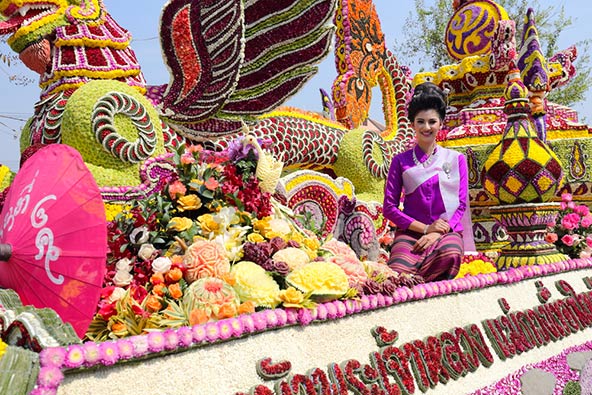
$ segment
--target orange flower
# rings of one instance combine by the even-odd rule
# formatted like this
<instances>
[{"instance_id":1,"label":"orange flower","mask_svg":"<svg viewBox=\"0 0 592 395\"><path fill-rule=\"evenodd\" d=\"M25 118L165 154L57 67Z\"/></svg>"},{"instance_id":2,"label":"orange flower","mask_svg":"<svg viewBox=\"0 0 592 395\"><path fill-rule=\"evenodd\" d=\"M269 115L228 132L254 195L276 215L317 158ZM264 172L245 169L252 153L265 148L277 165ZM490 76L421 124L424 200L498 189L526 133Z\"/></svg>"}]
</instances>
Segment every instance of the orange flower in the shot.
<instances>
[{"instance_id":1,"label":"orange flower","mask_svg":"<svg viewBox=\"0 0 592 395\"><path fill-rule=\"evenodd\" d=\"M189 321L190 325L204 324L205 323L209 320L209 318L205 311L200 309L193 309L190 314Z\"/></svg>"},{"instance_id":2,"label":"orange flower","mask_svg":"<svg viewBox=\"0 0 592 395\"><path fill-rule=\"evenodd\" d=\"M183 183L182 183L178 180L177 180L170 184L169 185L169 194L171 198L172 199L176 199L177 195L184 196L187 190Z\"/></svg>"},{"instance_id":3,"label":"orange flower","mask_svg":"<svg viewBox=\"0 0 592 395\"><path fill-rule=\"evenodd\" d=\"M148 295L146 303L146 310L150 312L155 312L159 311L162 307L162 305L160 301L160 298L154 295Z\"/></svg>"},{"instance_id":4,"label":"orange flower","mask_svg":"<svg viewBox=\"0 0 592 395\"><path fill-rule=\"evenodd\" d=\"M161 297L165 294L166 287L164 283L158 283L160 284L156 284L152 290L153 294L154 294Z\"/></svg>"},{"instance_id":5,"label":"orange flower","mask_svg":"<svg viewBox=\"0 0 592 395\"><path fill-rule=\"evenodd\" d=\"M179 299L183 294L180 287L179 283L169 284L168 288L170 295L175 299Z\"/></svg>"},{"instance_id":6,"label":"orange flower","mask_svg":"<svg viewBox=\"0 0 592 395\"><path fill-rule=\"evenodd\" d=\"M183 274L181 270L181 269L175 267L171 269L166 273L165 278L168 283L173 283L177 282L182 278Z\"/></svg>"},{"instance_id":7,"label":"orange flower","mask_svg":"<svg viewBox=\"0 0 592 395\"><path fill-rule=\"evenodd\" d=\"M234 286L236 283L236 279L233 273L231 271L230 273L226 273L222 274L221 279L231 286Z\"/></svg>"},{"instance_id":8,"label":"orange flower","mask_svg":"<svg viewBox=\"0 0 592 395\"><path fill-rule=\"evenodd\" d=\"M232 304L225 304L221 306L220 307L217 316L218 319L230 318L235 316L237 312L237 307Z\"/></svg>"},{"instance_id":9,"label":"orange flower","mask_svg":"<svg viewBox=\"0 0 592 395\"><path fill-rule=\"evenodd\" d=\"M255 311L255 303L252 301L245 301L245 302L239 305L237 313L240 315L241 314L247 314L254 313Z\"/></svg>"},{"instance_id":10,"label":"orange flower","mask_svg":"<svg viewBox=\"0 0 592 395\"><path fill-rule=\"evenodd\" d=\"M164 277L162 273L156 273L151 276L150 281L153 285L156 285L164 283Z\"/></svg>"},{"instance_id":11,"label":"orange flower","mask_svg":"<svg viewBox=\"0 0 592 395\"><path fill-rule=\"evenodd\" d=\"M125 324L118 322L114 322L111 326L111 332L118 333L118 332L122 332L126 330L126 328Z\"/></svg>"},{"instance_id":12,"label":"orange flower","mask_svg":"<svg viewBox=\"0 0 592 395\"><path fill-rule=\"evenodd\" d=\"M204 186L208 189L213 191L214 190L219 186L219 182L213 177L210 177L207 181L206 179Z\"/></svg>"}]
</instances>

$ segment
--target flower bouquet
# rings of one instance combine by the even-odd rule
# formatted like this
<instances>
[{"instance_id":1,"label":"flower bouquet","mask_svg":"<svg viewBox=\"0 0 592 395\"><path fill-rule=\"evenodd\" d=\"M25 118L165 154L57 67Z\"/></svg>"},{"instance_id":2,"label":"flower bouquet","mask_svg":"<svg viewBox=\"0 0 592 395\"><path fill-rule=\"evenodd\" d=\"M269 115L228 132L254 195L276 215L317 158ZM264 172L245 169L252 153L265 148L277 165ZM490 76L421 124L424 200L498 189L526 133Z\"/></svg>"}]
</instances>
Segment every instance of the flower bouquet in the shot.
<instances>
[{"instance_id":1,"label":"flower bouquet","mask_svg":"<svg viewBox=\"0 0 592 395\"><path fill-rule=\"evenodd\" d=\"M223 151L211 151L200 145L179 148L172 158L178 174L170 179L162 192L142 200L129 200L109 223L109 250L105 285L96 315L87 333L89 340L101 341L224 319L262 309L277 308L313 308L317 302L356 297L361 294L383 293L392 294L397 287L422 282L418 277L397 275L385 263L361 262L349 246L336 240L322 240L311 231L302 228L292 215L290 209L281 205L270 193L261 190L257 176L258 152L241 140L235 140Z\"/></svg>"},{"instance_id":2,"label":"flower bouquet","mask_svg":"<svg viewBox=\"0 0 592 395\"><path fill-rule=\"evenodd\" d=\"M555 222L548 225L548 231L545 237L547 242L554 243L559 251L567 255L571 258L588 258L592 256L592 215L587 205L576 205L571 194L563 192L560 212Z\"/></svg>"}]
</instances>

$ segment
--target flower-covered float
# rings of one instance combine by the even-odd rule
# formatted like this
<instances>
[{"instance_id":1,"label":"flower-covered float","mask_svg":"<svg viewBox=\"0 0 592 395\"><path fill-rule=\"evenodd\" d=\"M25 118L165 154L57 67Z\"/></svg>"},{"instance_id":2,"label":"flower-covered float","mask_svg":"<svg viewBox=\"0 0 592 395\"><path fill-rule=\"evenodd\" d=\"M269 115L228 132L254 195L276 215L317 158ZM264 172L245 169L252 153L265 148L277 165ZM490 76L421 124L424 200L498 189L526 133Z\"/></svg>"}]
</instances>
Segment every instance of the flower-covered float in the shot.
<instances>
[{"instance_id":1,"label":"flower-covered float","mask_svg":"<svg viewBox=\"0 0 592 395\"><path fill-rule=\"evenodd\" d=\"M550 150L526 103L530 86L520 78L521 63L509 60L494 70L507 79L493 95L495 120L502 125L496 144L477 156L466 150L475 175L471 190L477 213L499 230L474 228L481 253L467 256L457 279L432 283L393 272L383 263L392 233L380 214L380 193L390 158L409 144L411 135L403 104L412 84L386 47L371 1L290 1L274 10L261 3L168 1L163 10L161 33L165 58L175 77L170 86L146 87L129 45L129 35L110 18L100 1L55 1L29 7L13 0L0 2L0 11L9 18L23 11L26 17L7 22L2 31L13 33L9 42L35 69L42 70L42 98L24 136L23 163L44 152L40 145L63 142L77 148L100 187L105 210L108 251L96 314L81 334L50 310L24 306L14 291L0 290L2 337L0 344L0 388L11 393L111 394L116 387L125 393L293 394L519 393L535 383L551 381L555 392L585 390L590 381L590 327L592 323L592 263L586 236L590 214L569 195L574 180L564 181L566 157ZM329 118L275 107L307 80L312 64L325 55L332 31L326 22L334 17L338 74L331 99L325 101ZM357 94L378 85L383 95L387 129L382 135L357 128L367 115L368 96ZM500 8L491 1L464 1L457 12L480 13ZM191 42L205 73L181 49ZM263 51L259 36L276 42L276 51ZM341 178L311 170L296 170L302 166L327 169ZM0 166L3 186L14 177ZM100 70L100 59L117 61ZM578 255L564 255L570 242ZM472 82L474 68L461 76ZM500 10L498 26L508 26ZM153 371L168 372L167 381ZM47 63L46 54L61 55ZM555 220L557 208L565 211Z\"/></svg>"}]
</instances>

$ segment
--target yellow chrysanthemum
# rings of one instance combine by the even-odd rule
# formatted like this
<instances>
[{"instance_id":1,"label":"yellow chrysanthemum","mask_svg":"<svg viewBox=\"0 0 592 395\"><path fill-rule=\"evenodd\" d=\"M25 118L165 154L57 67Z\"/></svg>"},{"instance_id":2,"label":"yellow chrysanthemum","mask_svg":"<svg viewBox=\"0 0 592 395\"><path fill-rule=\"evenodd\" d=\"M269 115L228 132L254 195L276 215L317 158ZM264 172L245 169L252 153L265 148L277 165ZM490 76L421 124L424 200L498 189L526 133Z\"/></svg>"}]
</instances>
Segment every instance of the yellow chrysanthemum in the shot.
<instances>
[{"instance_id":1,"label":"yellow chrysanthemum","mask_svg":"<svg viewBox=\"0 0 592 395\"><path fill-rule=\"evenodd\" d=\"M235 278L234 288L239 297L242 302L252 301L256 306L261 307L274 308L280 303L279 296L280 289L277 283L268 272L256 263L249 261L241 261L233 266L231 272Z\"/></svg>"},{"instance_id":2,"label":"yellow chrysanthemum","mask_svg":"<svg viewBox=\"0 0 592 395\"><path fill-rule=\"evenodd\" d=\"M7 348L7 344L5 343L0 339L0 360L4 354L5 353Z\"/></svg>"},{"instance_id":3,"label":"yellow chrysanthemum","mask_svg":"<svg viewBox=\"0 0 592 395\"><path fill-rule=\"evenodd\" d=\"M327 301L336 299L342 296L348 291L349 287L348 277L342 268L333 263L324 261L315 261L307 264L291 272L286 278L286 283L305 293L311 293L311 296L320 301Z\"/></svg>"}]
</instances>

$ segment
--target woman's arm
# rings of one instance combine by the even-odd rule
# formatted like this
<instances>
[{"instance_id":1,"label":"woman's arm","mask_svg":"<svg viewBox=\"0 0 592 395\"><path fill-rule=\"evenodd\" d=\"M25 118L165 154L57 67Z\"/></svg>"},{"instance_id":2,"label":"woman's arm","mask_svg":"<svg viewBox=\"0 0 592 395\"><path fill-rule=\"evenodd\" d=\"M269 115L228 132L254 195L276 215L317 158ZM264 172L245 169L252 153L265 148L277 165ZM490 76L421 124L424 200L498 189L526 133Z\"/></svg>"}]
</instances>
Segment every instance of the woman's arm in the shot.
<instances>
[{"instance_id":1,"label":"woman's arm","mask_svg":"<svg viewBox=\"0 0 592 395\"><path fill-rule=\"evenodd\" d=\"M458 158L459 180L458 192L459 200L459 205L457 209L452 216L448 222L452 230L457 230L465 211L467 207L468 195L468 174L466 158L463 154L459 154Z\"/></svg>"},{"instance_id":2,"label":"woman's arm","mask_svg":"<svg viewBox=\"0 0 592 395\"><path fill-rule=\"evenodd\" d=\"M395 156L392 160L386 182L385 189L383 207L383 213L384 217L393 222L399 229L407 229L414 220L414 219L403 213L399 208L401 193L403 188L402 165L399 156Z\"/></svg>"}]
</instances>

